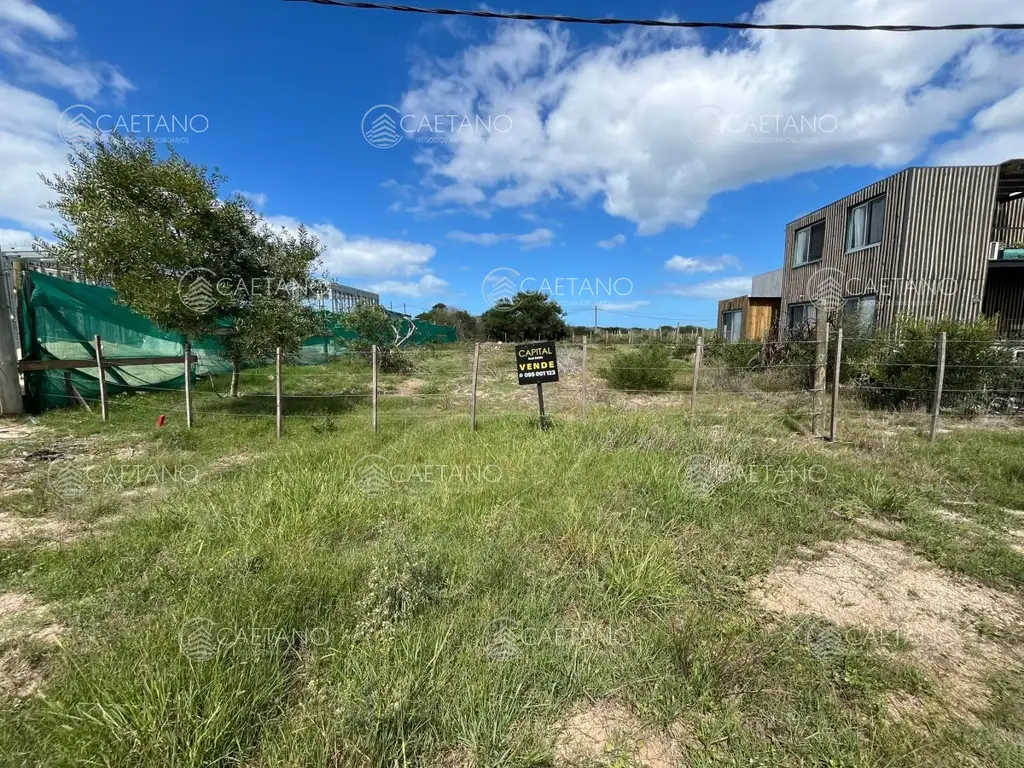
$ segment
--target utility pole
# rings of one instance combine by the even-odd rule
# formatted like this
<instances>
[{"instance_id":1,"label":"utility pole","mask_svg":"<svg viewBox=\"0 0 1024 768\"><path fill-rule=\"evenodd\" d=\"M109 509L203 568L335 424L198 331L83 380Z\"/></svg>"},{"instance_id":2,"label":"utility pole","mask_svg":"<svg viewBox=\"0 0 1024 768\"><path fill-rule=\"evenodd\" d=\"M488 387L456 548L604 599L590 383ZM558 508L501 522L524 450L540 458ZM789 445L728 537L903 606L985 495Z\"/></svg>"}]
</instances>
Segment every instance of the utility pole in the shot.
<instances>
[{"instance_id":1,"label":"utility pole","mask_svg":"<svg viewBox=\"0 0 1024 768\"><path fill-rule=\"evenodd\" d=\"M593 333L596 338L598 324L598 305L594 303L594 320Z\"/></svg>"},{"instance_id":2,"label":"utility pole","mask_svg":"<svg viewBox=\"0 0 1024 768\"><path fill-rule=\"evenodd\" d=\"M403 303L403 314L407 314L406 308L406 304L404 301Z\"/></svg>"}]
</instances>

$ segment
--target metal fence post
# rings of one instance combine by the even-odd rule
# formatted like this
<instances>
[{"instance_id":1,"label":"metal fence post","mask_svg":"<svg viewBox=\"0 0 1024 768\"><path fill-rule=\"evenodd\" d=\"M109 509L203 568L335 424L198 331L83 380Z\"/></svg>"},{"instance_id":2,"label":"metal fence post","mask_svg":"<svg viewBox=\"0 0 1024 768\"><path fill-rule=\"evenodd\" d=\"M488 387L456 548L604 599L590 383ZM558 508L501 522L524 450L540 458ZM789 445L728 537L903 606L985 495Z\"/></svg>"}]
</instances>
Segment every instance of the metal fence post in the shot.
<instances>
[{"instance_id":1,"label":"metal fence post","mask_svg":"<svg viewBox=\"0 0 1024 768\"><path fill-rule=\"evenodd\" d=\"M471 432L475 431L476 421L477 393L479 359L480 351L480 343L475 343L473 364L472 377L472 396L471 403L470 424Z\"/></svg>"},{"instance_id":2,"label":"metal fence post","mask_svg":"<svg viewBox=\"0 0 1024 768\"><path fill-rule=\"evenodd\" d=\"M191 429L193 425L193 409L191 380L192 376L191 361L191 344L186 336L184 342L185 391L186 411L186 428Z\"/></svg>"},{"instance_id":3,"label":"metal fence post","mask_svg":"<svg viewBox=\"0 0 1024 768\"><path fill-rule=\"evenodd\" d=\"M698 387L698 380L703 351L703 335L698 335L697 340L696 349L694 359L691 398L691 412L695 413L696 409L696 403Z\"/></svg>"},{"instance_id":4,"label":"metal fence post","mask_svg":"<svg viewBox=\"0 0 1024 768\"><path fill-rule=\"evenodd\" d=\"M837 440L837 426L839 406L840 380L840 373L842 356L843 338L843 329L839 328L837 336L835 358L833 381L831 421L830 438L833 443Z\"/></svg>"},{"instance_id":5,"label":"metal fence post","mask_svg":"<svg viewBox=\"0 0 1024 768\"><path fill-rule=\"evenodd\" d=\"M372 423L373 431L376 433L378 429L378 349L376 345L372 345Z\"/></svg>"},{"instance_id":6,"label":"metal fence post","mask_svg":"<svg viewBox=\"0 0 1024 768\"><path fill-rule=\"evenodd\" d=\"M94 338L94 343L95 355L97 364L101 414L102 421L108 422L108 405L104 366L101 337L97 334Z\"/></svg>"},{"instance_id":7,"label":"metal fence post","mask_svg":"<svg viewBox=\"0 0 1024 768\"><path fill-rule=\"evenodd\" d=\"M947 336L946 332L941 332L939 337L938 368L937 372L935 396L932 415L930 433L930 441L935 442L936 438L941 405L946 359L946 352Z\"/></svg>"},{"instance_id":8,"label":"metal fence post","mask_svg":"<svg viewBox=\"0 0 1024 768\"><path fill-rule=\"evenodd\" d=\"M275 375L276 425L276 439L281 440L283 429L283 392L282 369L282 349L277 346L275 358Z\"/></svg>"}]
</instances>

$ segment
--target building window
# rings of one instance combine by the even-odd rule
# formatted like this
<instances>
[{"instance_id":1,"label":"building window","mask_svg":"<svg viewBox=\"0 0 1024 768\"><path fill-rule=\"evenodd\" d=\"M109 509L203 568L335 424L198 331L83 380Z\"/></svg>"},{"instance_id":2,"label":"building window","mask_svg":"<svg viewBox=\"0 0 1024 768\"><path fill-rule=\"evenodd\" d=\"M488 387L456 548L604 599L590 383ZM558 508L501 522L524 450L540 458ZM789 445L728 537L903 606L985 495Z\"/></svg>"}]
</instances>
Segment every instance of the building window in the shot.
<instances>
[{"instance_id":1,"label":"building window","mask_svg":"<svg viewBox=\"0 0 1024 768\"><path fill-rule=\"evenodd\" d=\"M809 226L801 228L795 232L793 260L793 265L798 266L822 260L825 227L823 222L818 222Z\"/></svg>"},{"instance_id":2,"label":"building window","mask_svg":"<svg viewBox=\"0 0 1024 768\"><path fill-rule=\"evenodd\" d=\"M861 295L847 298L844 303L842 315L842 324L848 328L853 328L863 331L869 331L874 328L877 302L877 295Z\"/></svg>"},{"instance_id":3,"label":"building window","mask_svg":"<svg viewBox=\"0 0 1024 768\"><path fill-rule=\"evenodd\" d=\"M881 196L854 207L849 210L847 225L846 250L851 251L875 245L881 242L884 228L885 206L885 197Z\"/></svg>"},{"instance_id":4,"label":"building window","mask_svg":"<svg viewBox=\"0 0 1024 768\"><path fill-rule=\"evenodd\" d=\"M723 313L723 328L725 340L730 342L739 341L741 337L742 319L743 314L742 310L736 310L734 311L728 311Z\"/></svg>"},{"instance_id":5,"label":"building window","mask_svg":"<svg viewBox=\"0 0 1024 768\"><path fill-rule=\"evenodd\" d=\"M807 303L801 304L793 304L788 307L788 326L789 330L798 330L804 328L811 328L815 326L816 322L816 308L813 304Z\"/></svg>"}]
</instances>

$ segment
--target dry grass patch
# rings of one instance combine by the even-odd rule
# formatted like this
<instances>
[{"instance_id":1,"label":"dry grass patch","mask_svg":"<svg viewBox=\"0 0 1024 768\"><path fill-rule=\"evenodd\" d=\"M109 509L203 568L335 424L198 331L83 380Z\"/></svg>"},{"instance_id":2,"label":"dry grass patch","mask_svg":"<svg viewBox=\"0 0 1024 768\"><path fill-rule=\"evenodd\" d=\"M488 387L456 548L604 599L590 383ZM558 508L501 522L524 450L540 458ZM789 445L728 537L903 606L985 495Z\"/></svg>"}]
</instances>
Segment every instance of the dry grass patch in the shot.
<instances>
[{"instance_id":1,"label":"dry grass patch","mask_svg":"<svg viewBox=\"0 0 1024 768\"><path fill-rule=\"evenodd\" d=\"M1022 619L1021 605L1011 597L991 589L953 579L949 574L893 541L855 539L837 545L820 561L789 563L763 578L751 593L755 601L770 611L788 616L815 616L841 627L894 636L910 644L910 656L938 681L941 690L952 700L976 707L985 705L988 693L982 681L990 672L1011 667L1021 659L1017 649L998 644L978 633L979 625L1000 628L1020 627Z\"/></svg>"},{"instance_id":2,"label":"dry grass patch","mask_svg":"<svg viewBox=\"0 0 1024 768\"><path fill-rule=\"evenodd\" d=\"M42 539L56 541L64 541L72 539L82 531L80 527L66 520L38 517L22 517L0 512L0 542L18 541L28 539Z\"/></svg>"},{"instance_id":3,"label":"dry grass patch","mask_svg":"<svg viewBox=\"0 0 1024 768\"><path fill-rule=\"evenodd\" d=\"M677 733L669 734L644 726L629 709L613 701L599 701L578 709L558 726L554 746L554 764L560 768L592 766L643 766L647 768L680 768L684 765L683 756L689 741L682 727L674 729Z\"/></svg>"},{"instance_id":4,"label":"dry grass patch","mask_svg":"<svg viewBox=\"0 0 1024 768\"><path fill-rule=\"evenodd\" d=\"M33 665L25 651L26 643L54 644L58 642L59 635L64 631L63 627L51 621L45 608L28 594L10 592L0 594L0 697L24 698L35 692L42 683L42 675L39 669Z\"/></svg>"}]
</instances>

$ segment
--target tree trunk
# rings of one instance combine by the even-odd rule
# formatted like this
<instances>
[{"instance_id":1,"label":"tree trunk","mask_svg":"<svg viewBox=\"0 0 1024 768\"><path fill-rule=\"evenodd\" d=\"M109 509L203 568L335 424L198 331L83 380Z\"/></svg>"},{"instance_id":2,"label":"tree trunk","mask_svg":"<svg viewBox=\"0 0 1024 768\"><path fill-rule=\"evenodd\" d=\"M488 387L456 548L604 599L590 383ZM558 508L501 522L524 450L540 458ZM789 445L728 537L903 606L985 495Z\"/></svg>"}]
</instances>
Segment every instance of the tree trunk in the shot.
<instances>
[{"instance_id":1,"label":"tree trunk","mask_svg":"<svg viewBox=\"0 0 1024 768\"><path fill-rule=\"evenodd\" d=\"M235 398L239 397L240 362L237 359L232 361L232 368L230 386L230 397Z\"/></svg>"}]
</instances>

